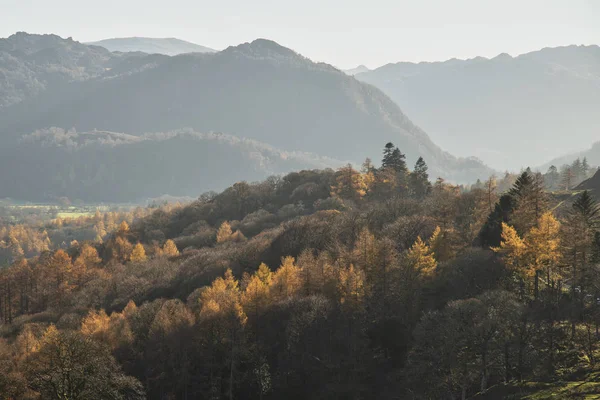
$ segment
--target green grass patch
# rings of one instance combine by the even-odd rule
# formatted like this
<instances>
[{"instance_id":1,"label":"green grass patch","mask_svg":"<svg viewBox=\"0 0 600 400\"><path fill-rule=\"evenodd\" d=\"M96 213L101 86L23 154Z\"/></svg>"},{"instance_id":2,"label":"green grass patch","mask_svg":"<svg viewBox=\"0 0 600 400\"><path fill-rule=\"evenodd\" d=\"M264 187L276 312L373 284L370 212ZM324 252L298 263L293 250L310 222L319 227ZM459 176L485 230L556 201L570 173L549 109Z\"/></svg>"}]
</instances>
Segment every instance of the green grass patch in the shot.
<instances>
[{"instance_id":1,"label":"green grass patch","mask_svg":"<svg viewBox=\"0 0 600 400\"><path fill-rule=\"evenodd\" d=\"M600 371L596 371L586 375L582 380L564 381L559 381L551 383L537 382L526 382L519 384L497 385L491 388L486 393L475 396L474 399L481 400L518 400L544 400L573 399L600 400Z\"/></svg>"}]
</instances>

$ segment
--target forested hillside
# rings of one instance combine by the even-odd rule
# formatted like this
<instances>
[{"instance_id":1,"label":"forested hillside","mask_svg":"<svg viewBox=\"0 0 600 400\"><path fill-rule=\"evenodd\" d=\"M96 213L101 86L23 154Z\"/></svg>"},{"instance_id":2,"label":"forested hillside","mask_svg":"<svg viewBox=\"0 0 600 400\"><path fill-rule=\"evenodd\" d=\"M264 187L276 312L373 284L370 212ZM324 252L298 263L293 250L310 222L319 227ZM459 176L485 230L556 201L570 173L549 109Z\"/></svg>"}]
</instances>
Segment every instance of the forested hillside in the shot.
<instances>
[{"instance_id":1,"label":"forested hillside","mask_svg":"<svg viewBox=\"0 0 600 400\"><path fill-rule=\"evenodd\" d=\"M187 205L160 209L120 224L95 241L75 242L68 247L27 258L15 254L13 265L0 271L0 393L6 398L56 398L56 387L68 398L126 399L209 398L246 399L463 399L500 393L548 393L554 387L566 396L599 393L584 380L597 376L599 307L600 207L587 192L573 193L573 205L554 214L560 198L546 191L544 176L527 171L498 180L492 178L469 191L439 179L431 185L425 160L419 159L412 169L406 165L406 156L391 142L384 147L382 163L365 162L362 169L306 170L252 184L240 181L219 194L207 194ZM578 387L560 385L560 381L582 382Z\"/></svg>"},{"instance_id":2,"label":"forested hillside","mask_svg":"<svg viewBox=\"0 0 600 400\"><path fill-rule=\"evenodd\" d=\"M100 131L80 132L52 129L38 131L23 137L17 147L0 147L0 170L7 172L0 174L0 198L8 197L38 201L53 202L62 197L78 202L99 202L116 203L133 201L143 203L148 199L163 195L196 197L198 193L208 190L223 190L231 182L241 179L251 181L261 180L268 176L303 169L337 168L344 162L303 152L287 152L259 142L218 133L203 134L188 130L149 134L138 136ZM9 173L14 165L19 165L18 170Z\"/></svg>"},{"instance_id":3,"label":"forested hillside","mask_svg":"<svg viewBox=\"0 0 600 400\"><path fill-rule=\"evenodd\" d=\"M482 57L466 60L451 59L445 62L399 63L386 65L371 71L356 75L357 79L374 85L390 96L411 119L425 130L438 145L456 155L476 155L489 165L499 169L516 169L528 165L541 165L551 159L578 151L598 140L600 119L600 47L594 45L548 48L514 57L504 54L488 59Z\"/></svg>"}]
</instances>

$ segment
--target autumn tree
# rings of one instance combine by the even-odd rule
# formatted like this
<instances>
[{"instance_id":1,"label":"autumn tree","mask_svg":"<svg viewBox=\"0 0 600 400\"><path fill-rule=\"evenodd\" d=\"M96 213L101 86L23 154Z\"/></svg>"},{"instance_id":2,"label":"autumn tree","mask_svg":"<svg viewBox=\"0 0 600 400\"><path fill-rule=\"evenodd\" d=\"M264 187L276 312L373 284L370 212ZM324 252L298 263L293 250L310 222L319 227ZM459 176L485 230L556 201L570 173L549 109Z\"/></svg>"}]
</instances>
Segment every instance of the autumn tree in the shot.
<instances>
[{"instance_id":1,"label":"autumn tree","mask_svg":"<svg viewBox=\"0 0 600 400\"><path fill-rule=\"evenodd\" d=\"M349 199L355 201L359 201L366 195L367 187L362 174L354 169L351 164L349 164L339 169L336 174L335 184L331 189L332 196L337 196L344 199Z\"/></svg>"},{"instance_id":2,"label":"autumn tree","mask_svg":"<svg viewBox=\"0 0 600 400\"><path fill-rule=\"evenodd\" d=\"M59 331L52 325L44 335L39 350L29 356L25 363L25 372L30 388L41 394L43 398L60 400L71 399L104 399L108 400L121 399L145 399L143 387L137 380L122 373L119 366L106 347L76 332Z\"/></svg>"},{"instance_id":3,"label":"autumn tree","mask_svg":"<svg viewBox=\"0 0 600 400\"><path fill-rule=\"evenodd\" d=\"M537 225L531 229L524 238L527 251L531 264L530 268L535 277L534 288L536 298L538 297L540 273L542 272L547 285L554 287L560 278L558 267L561 259L560 244L560 224L551 212L545 212L539 219Z\"/></svg>"},{"instance_id":4,"label":"autumn tree","mask_svg":"<svg viewBox=\"0 0 600 400\"><path fill-rule=\"evenodd\" d=\"M445 262L455 257L456 252L453 245L452 241L451 232L447 231L442 231L441 227L436 227L429 241L430 250L434 256L437 262Z\"/></svg>"},{"instance_id":5,"label":"autumn tree","mask_svg":"<svg viewBox=\"0 0 600 400\"><path fill-rule=\"evenodd\" d=\"M259 317L266 309L270 301L269 296L269 287L271 283L272 273L267 265L262 262L257 270L250 278L241 297L241 303L245 313L253 324L256 324ZM254 325L256 333L258 329L258 326Z\"/></svg>"},{"instance_id":6,"label":"autumn tree","mask_svg":"<svg viewBox=\"0 0 600 400\"><path fill-rule=\"evenodd\" d=\"M144 246L140 243L137 243L133 248L131 254L129 258L131 262L143 262L147 260L147 258Z\"/></svg>"},{"instance_id":7,"label":"autumn tree","mask_svg":"<svg viewBox=\"0 0 600 400\"><path fill-rule=\"evenodd\" d=\"M236 371L239 360L239 355L241 348L242 330L247 321L247 317L241 304L241 299L238 281L233 276L231 270L227 270L224 278L218 278L201 294L202 308L200 314L200 321L207 333L206 338L216 351L221 351L227 355L225 359L217 362L220 356L218 352L211 352L210 375L212 380L217 377L221 365L225 364L228 375L220 377L227 382L226 398L233 399L233 392L236 380ZM214 380L209 384L214 388L218 381Z\"/></svg>"},{"instance_id":8,"label":"autumn tree","mask_svg":"<svg viewBox=\"0 0 600 400\"><path fill-rule=\"evenodd\" d=\"M171 257L177 256L179 255L179 251L174 241L170 239L165 242L165 243L162 248L162 253L164 256Z\"/></svg>"},{"instance_id":9,"label":"autumn tree","mask_svg":"<svg viewBox=\"0 0 600 400\"><path fill-rule=\"evenodd\" d=\"M230 239L233 234L233 232L229 223L230 222L224 221L220 226L218 230L216 240L217 238L217 243L223 243L230 240Z\"/></svg>"},{"instance_id":10,"label":"autumn tree","mask_svg":"<svg viewBox=\"0 0 600 400\"><path fill-rule=\"evenodd\" d=\"M301 271L296 264L294 257L283 257L281 265L273 275L270 290L272 296L275 301L281 301L294 296L301 290Z\"/></svg>"}]
</instances>

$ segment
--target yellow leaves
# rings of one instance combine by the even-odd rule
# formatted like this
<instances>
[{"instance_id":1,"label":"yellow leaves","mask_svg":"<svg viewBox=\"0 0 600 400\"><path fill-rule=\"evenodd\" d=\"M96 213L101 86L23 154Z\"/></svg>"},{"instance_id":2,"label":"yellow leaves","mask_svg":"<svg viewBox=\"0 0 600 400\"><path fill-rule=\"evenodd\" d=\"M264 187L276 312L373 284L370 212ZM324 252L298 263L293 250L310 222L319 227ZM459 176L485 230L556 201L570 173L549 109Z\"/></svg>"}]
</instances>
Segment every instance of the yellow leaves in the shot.
<instances>
[{"instance_id":1,"label":"yellow leaves","mask_svg":"<svg viewBox=\"0 0 600 400\"><path fill-rule=\"evenodd\" d=\"M505 223L502 223L502 231L500 247L492 248L493 251L502 254L506 265L511 269L516 270L523 267L524 259L526 252L526 246L525 241L521 238L513 227Z\"/></svg>"},{"instance_id":2,"label":"yellow leaves","mask_svg":"<svg viewBox=\"0 0 600 400\"><path fill-rule=\"evenodd\" d=\"M438 262L444 262L454 258L455 254L451 241L450 232L446 230L442 230L438 225L434 231L429 241L430 245L430 251L434 254L435 258Z\"/></svg>"},{"instance_id":3,"label":"yellow leaves","mask_svg":"<svg viewBox=\"0 0 600 400\"><path fill-rule=\"evenodd\" d=\"M15 345L18 350L17 353L20 358L25 358L31 354L38 351L40 347L40 338L36 334L32 325L27 323L23 328L21 332L17 337L15 341Z\"/></svg>"},{"instance_id":4,"label":"yellow leaves","mask_svg":"<svg viewBox=\"0 0 600 400\"><path fill-rule=\"evenodd\" d=\"M406 261L409 267L410 267L415 271L425 276L431 276L434 272L437 266L437 263L430 249L419 236L416 241L406 255Z\"/></svg>"},{"instance_id":5,"label":"yellow leaves","mask_svg":"<svg viewBox=\"0 0 600 400\"><path fill-rule=\"evenodd\" d=\"M339 272L338 290L341 303L354 307L358 306L362 301L365 295L365 279L364 274L360 269L356 269L352 264L347 268L341 268Z\"/></svg>"},{"instance_id":6,"label":"yellow leaves","mask_svg":"<svg viewBox=\"0 0 600 400\"><path fill-rule=\"evenodd\" d=\"M217 278L208 289L201 293L201 297L202 307L200 313L201 319L207 319L219 316L223 316L229 319L236 319L243 325L247 319L240 303L240 296L238 282L234 277L231 270L227 269L224 278Z\"/></svg>"},{"instance_id":7,"label":"yellow leaves","mask_svg":"<svg viewBox=\"0 0 600 400\"><path fill-rule=\"evenodd\" d=\"M297 294L301 287L300 269L295 264L295 259L292 257L285 257L282 261L280 268L274 273L271 288L274 298L278 301L291 297Z\"/></svg>"},{"instance_id":8,"label":"yellow leaves","mask_svg":"<svg viewBox=\"0 0 600 400\"><path fill-rule=\"evenodd\" d=\"M174 257L179 255L179 252L176 245L173 240L168 239L163 246L162 251L162 255L169 257Z\"/></svg>"},{"instance_id":9,"label":"yellow leaves","mask_svg":"<svg viewBox=\"0 0 600 400\"><path fill-rule=\"evenodd\" d=\"M195 321L192 313L181 301L176 299L177 300L169 300L164 302L159 310L156 314L150 328L150 334L158 338L167 336L170 334L183 328L184 329L193 325Z\"/></svg>"},{"instance_id":10,"label":"yellow leaves","mask_svg":"<svg viewBox=\"0 0 600 400\"><path fill-rule=\"evenodd\" d=\"M258 270L251 278L244 292L241 297L241 303L246 314L253 316L259 315L269 303L269 284L264 282L260 277Z\"/></svg>"},{"instance_id":11,"label":"yellow leaves","mask_svg":"<svg viewBox=\"0 0 600 400\"><path fill-rule=\"evenodd\" d=\"M518 272L524 275L533 276L536 270L547 269L549 276L551 269L559 263L561 255L560 252L560 222L553 216L551 212L546 212L540 216L536 225L522 238L520 238L515 228L505 223L502 224L502 240L499 248L492 248L493 251L502 254L505 263L509 268Z\"/></svg>"},{"instance_id":12,"label":"yellow leaves","mask_svg":"<svg viewBox=\"0 0 600 400\"><path fill-rule=\"evenodd\" d=\"M551 212L546 212L539 218L537 226L533 227L530 232L526 235L525 240L528 250L532 254L534 269L540 269L544 266L549 265L556 265L560 259L560 222L553 216Z\"/></svg>"},{"instance_id":13,"label":"yellow leaves","mask_svg":"<svg viewBox=\"0 0 600 400\"><path fill-rule=\"evenodd\" d=\"M124 237L118 236L110 245L109 247L112 253L114 259L118 260L120 262L126 262L128 258L131 254L133 248L130 242Z\"/></svg>"},{"instance_id":14,"label":"yellow leaves","mask_svg":"<svg viewBox=\"0 0 600 400\"><path fill-rule=\"evenodd\" d=\"M347 165L339 169L336 174L336 184L331 189L331 195L347 199L359 200L366 195L368 187L367 181L365 181L365 176L359 172L353 169L352 164L347 164Z\"/></svg>"},{"instance_id":15,"label":"yellow leaves","mask_svg":"<svg viewBox=\"0 0 600 400\"><path fill-rule=\"evenodd\" d=\"M272 278L272 273L270 269L265 263L261 263L255 275L265 284L270 285Z\"/></svg>"},{"instance_id":16,"label":"yellow leaves","mask_svg":"<svg viewBox=\"0 0 600 400\"><path fill-rule=\"evenodd\" d=\"M54 324L51 324L45 331L41 341L41 345L52 343L57 341L60 335L60 333Z\"/></svg>"},{"instance_id":17,"label":"yellow leaves","mask_svg":"<svg viewBox=\"0 0 600 400\"><path fill-rule=\"evenodd\" d=\"M82 334L93 337L96 339L103 341L107 341L108 337L107 337L110 325L110 318L104 310L97 311L91 310L82 322L80 330Z\"/></svg>"},{"instance_id":18,"label":"yellow leaves","mask_svg":"<svg viewBox=\"0 0 600 400\"><path fill-rule=\"evenodd\" d=\"M246 241L247 239L240 230L236 230L234 233L229 222L225 221L221 225L217 233L217 243L232 242L238 243Z\"/></svg>"},{"instance_id":19,"label":"yellow leaves","mask_svg":"<svg viewBox=\"0 0 600 400\"><path fill-rule=\"evenodd\" d=\"M117 233L122 235L128 233L130 230L129 224L125 221L122 221L120 225L119 226L118 231Z\"/></svg>"},{"instance_id":20,"label":"yellow leaves","mask_svg":"<svg viewBox=\"0 0 600 400\"><path fill-rule=\"evenodd\" d=\"M230 225L229 222L225 221L221 225L218 230L217 235L217 243L222 243L228 241L231 237L233 233Z\"/></svg>"},{"instance_id":21,"label":"yellow leaves","mask_svg":"<svg viewBox=\"0 0 600 400\"><path fill-rule=\"evenodd\" d=\"M129 258L131 262L143 262L147 260L147 258L144 246L141 243L137 243L134 247Z\"/></svg>"}]
</instances>

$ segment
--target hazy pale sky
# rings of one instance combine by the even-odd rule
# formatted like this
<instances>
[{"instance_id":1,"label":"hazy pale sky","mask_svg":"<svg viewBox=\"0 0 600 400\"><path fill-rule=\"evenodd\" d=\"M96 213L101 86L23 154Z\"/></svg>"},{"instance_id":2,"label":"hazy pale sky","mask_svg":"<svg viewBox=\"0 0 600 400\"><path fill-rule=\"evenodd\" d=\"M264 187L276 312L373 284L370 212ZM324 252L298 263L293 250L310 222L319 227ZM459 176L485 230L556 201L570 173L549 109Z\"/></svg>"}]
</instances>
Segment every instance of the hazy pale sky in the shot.
<instances>
[{"instance_id":1,"label":"hazy pale sky","mask_svg":"<svg viewBox=\"0 0 600 400\"><path fill-rule=\"evenodd\" d=\"M389 62L404 61L430 61L479 56L492 57L503 52L515 55L544 47L573 44L600 44L600 0L308 0L297 1L275 0L168 0L0 0L0 37L6 37L18 31L34 33L53 33L84 42L114 37L144 36L151 37L175 37L217 49L261 38L271 39L316 61L324 61L343 68L364 64L372 68Z\"/></svg>"}]
</instances>

